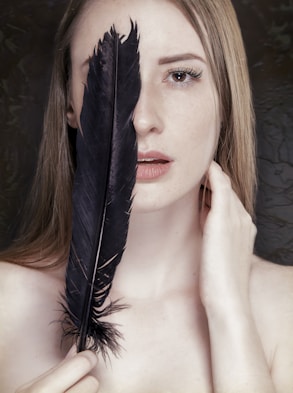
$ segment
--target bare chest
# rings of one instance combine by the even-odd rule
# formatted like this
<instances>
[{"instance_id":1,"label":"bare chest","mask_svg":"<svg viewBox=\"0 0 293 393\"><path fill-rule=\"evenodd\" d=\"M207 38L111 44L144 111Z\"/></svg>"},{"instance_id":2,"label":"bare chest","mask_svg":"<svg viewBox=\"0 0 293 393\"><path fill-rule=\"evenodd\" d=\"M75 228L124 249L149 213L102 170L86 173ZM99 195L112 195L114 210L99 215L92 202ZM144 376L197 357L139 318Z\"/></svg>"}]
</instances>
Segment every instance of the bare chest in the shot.
<instances>
[{"instance_id":1,"label":"bare chest","mask_svg":"<svg viewBox=\"0 0 293 393\"><path fill-rule=\"evenodd\" d=\"M105 362L101 358L96 373L100 383L100 393L176 393L180 392L189 393L208 393L212 392L211 381L211 370L209 354L209 343L206 323L205 319L199 322L195 316L189 317L179 309L176 315L163 308L154 306L154 310L149 311L151 306L147 306L123 311L112 319L119 324L119 328L125 339L121 342L121 353L119 358L111 355L109 360Z\"/></svg>"}]
</instances>

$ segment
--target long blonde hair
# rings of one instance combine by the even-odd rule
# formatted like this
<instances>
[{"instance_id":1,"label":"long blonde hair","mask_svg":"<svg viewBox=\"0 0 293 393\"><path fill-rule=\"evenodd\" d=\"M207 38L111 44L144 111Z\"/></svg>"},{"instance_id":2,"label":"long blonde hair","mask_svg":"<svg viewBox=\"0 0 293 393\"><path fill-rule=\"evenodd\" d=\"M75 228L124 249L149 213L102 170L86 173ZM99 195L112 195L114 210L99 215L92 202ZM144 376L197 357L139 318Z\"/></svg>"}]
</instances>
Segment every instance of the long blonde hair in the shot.
<instances>
[{"instance_id":1,"label":"long blonde hair","mask_svg":"<svg viewBox=\"0 0 293 393\"><path fill-rule=\"evenodd\" d=\"M254 210L256 179L255 150L255 123L246 55L240 29L235 11L230 0L172 0L184 13L198 34L204 47L211 69L219 98L222 124L216 159L231 179L232 186L248 212L254 217Z\"/></svg>"},{"instance_id":2,"label":"long blonde hair","mask_svg":"<svg viewBox=\"0 0 293 393\"><path fill-rule=\"evenodd\" d=\"M44 120L44 129L37 170L31 194L26 207L23 223L19 235L10 248L0 254L1 259L24 265L31 265L37 268L55 266L67 258L71 237L71 198L74 169L74 144L69 143L75 131L68 127L66 116L68 89L68 83L70 76L70 43L77 21L86 5L94 0L71 0L58 29L55 45L55 54L47 108ZM248 212L253 215L255 183L256 185L255 162L254 119L251 98L251 93L245 51L236 15L230 0L169 0L183 12L199 36L201 40L210 64L219 99L222 125L216 159L231 179L232 185ZM51 262L44 263L45 258Z\"/></svg>"}]
</instances>

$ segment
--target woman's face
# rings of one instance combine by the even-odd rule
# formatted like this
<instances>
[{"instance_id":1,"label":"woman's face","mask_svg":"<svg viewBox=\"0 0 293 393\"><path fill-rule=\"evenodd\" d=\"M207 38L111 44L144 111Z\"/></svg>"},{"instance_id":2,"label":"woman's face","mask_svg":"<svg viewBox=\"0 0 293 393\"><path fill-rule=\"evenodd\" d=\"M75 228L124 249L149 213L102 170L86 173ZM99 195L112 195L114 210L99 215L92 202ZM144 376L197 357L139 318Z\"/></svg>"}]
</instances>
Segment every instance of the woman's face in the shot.
<instances>
[{"instance_id":1,"label":"woman's face","mask_svg":"<svg viewBox=\"0 0 293 393\"><path fill-rule=\"evenodd\" d=\"M156 210L169 206L176 202L189 200L194 202L198 196L199 185L213 157L217 145L220 126L218 99L203 47L197 34L180 10L168 0L98 0L92 2L83 15L76 29L71 48L72 65L71 94L71 108L68 112L69 121L73 126L78 124L82 105L83 95L88 69L87 60L91 56L98 41L113 24L119 33L128 35L130 28L130 18L137 23L140 37L139 46L140 56L141 92L134 113L134 124L137 136L139 160L133 209L140 212Z\"/></svg>"}]
</instances>

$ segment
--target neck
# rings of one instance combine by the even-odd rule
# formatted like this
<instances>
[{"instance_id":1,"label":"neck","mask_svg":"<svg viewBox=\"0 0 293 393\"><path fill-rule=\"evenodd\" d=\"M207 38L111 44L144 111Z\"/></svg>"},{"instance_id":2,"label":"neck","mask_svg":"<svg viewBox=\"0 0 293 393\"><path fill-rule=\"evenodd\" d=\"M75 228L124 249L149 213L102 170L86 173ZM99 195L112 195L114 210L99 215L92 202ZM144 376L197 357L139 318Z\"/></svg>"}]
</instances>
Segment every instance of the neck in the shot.
<instances>
[{"instance_id":1,"label":"neck","mask_svg":"<svg viewBox=\"0 0 293 393\"><path fill-rule=\"evenodd\" d=\"M186 196L172 205L160 210L147 213L131 213L126 249L121 262L118 267L113 284L113 289L125 297L145 298L156 297L168 292L195 290L197 279L201 241L201 232L199 222L198 198L193 195Z\"/></svg>"}]
</instances>

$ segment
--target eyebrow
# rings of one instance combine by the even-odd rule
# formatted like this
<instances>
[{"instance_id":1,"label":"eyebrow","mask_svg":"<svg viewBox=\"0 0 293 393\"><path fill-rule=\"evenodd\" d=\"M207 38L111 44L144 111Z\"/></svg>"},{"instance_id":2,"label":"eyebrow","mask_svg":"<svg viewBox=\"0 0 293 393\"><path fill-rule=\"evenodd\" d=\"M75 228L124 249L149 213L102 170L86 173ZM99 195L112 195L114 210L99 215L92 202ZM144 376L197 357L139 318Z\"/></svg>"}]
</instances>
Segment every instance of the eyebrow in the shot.
<instances>
[{"instance_id":1,"label":"eyebrow","mask_svg":"<svg viewBox=\"0 0 293 393\"><path fill-rule=\"evenodd\" d=\"M186 54L181 54L169 56L164 57L160 58L158 64L161 65L173 63L188 60L198 60L204 63L206 63L206 61L200 56L195 54L189 53L184 53ZM81 68L88 65L91 59L90 55L81 65Z\"/></svg>"},{"instance_id":2,"label":"eyebrow","mask_svg":"<svg viewBox=\"0 0 293 393\"><path fill-rule=\"evenodd\" d=\"M181 54L170 56L160 58L158 63L161 65L177 62L187 60L199 60L204 63L206 63L206 61L200 56L195 54L189 53L183 53L185 54Z\"/></svg>"}]
</instances>

